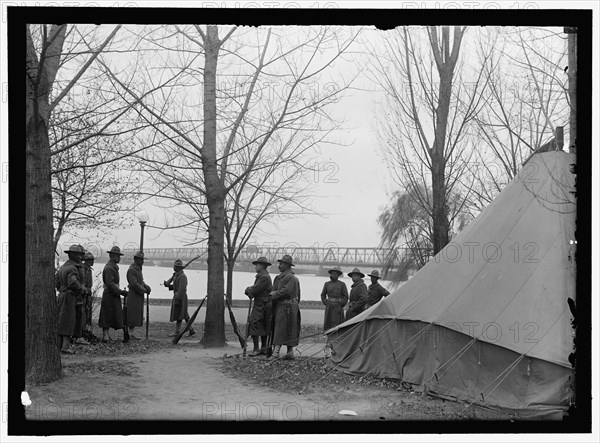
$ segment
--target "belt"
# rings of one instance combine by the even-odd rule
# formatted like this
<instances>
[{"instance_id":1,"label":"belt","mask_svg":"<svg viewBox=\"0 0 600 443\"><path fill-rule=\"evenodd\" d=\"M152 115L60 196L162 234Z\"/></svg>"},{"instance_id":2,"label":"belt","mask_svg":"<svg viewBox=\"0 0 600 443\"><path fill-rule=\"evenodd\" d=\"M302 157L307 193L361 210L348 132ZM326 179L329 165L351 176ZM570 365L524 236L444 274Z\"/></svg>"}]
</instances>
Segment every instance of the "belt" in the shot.
<instances>
[{"instance_id":1,"label":"belt","mask_svg":"<svg viewBox=\"0 0 600 443\"><path fill-rule=\"evenodd\" d=\"M339 298L329 298L328 302L329 301L331 303L342 303L342 300Z\"/></svg>"}]
</instances>

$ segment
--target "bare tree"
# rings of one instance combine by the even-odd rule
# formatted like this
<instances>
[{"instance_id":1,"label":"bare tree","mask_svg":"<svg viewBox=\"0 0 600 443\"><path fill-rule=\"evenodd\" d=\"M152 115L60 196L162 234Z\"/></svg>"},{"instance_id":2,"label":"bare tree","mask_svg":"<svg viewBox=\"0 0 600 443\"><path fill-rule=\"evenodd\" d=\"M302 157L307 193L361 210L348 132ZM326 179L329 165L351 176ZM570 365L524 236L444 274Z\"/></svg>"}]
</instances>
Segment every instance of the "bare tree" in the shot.
<instances>
[{"instance_id":1,"label":"bare tree","mask_svg":"<svg viewBox=\"0 0 600 443\"><path fill-rule=\"evenodd\" d=\"M467 151L468 128L482 106L482 96L487 84L487 74L480 66L469 72L459 60L463 37L467 29L463 27L444 27L439 28L429 26L424 36L421 30L404 28L390 31L384 39L384 52L378 52L369 70L375 82L382 87L387 96L383 110L387 116L381 119L379 138L387 160L394 167L395 179L407 195L426 212L431 221L431 240L434 255L448 243L452 221L464 211L469 191L468 186L461 192L456 191L472 157L472 152ZM460 195L463 200L457 205L448 205L452 195Z\"/></svg>"},{"instance_id":2,"label":"bare tree","mask_svg":"<svg viewBox=\"0 0 600 443\"><path fill-rule=\"evenodd\" d=\"M489 78L488 97L485 105L476 117L479 146L475 147L476 161L470 175L478 184L472 188L472 203L476 209L482 210L518 172L527 158L555 135L555 128L566 124L569 112L568 93L568 77L564 70L567 58L566 38L557 31L550 29L526 28L509 29L503 30L493 29L481 34L482 39L487 37L489 41L482 40L481 45L489 45L497 55L483 67Z\"/></svg>"},{"instance_id":3,"label":"bare tree","mask_svg":"<svg viewBox=\"0 0 600 443\"><path fill-rule=\"evenodd\" d=\"M208 240L207 312L203 344L220 347L224 342L224 257L233 262L252 233L253 226L274 214L273 208L283 212L282 203L302 206L281 180L268 181L287 164L303 169L303 156L338 125L326 111L327 106L336 101L347 87L347 82L326 89L323 78L332 64L346 52L356 37L356 32L342 39L337 31L326 28L299 29L288 41L274 29L241 30L226 27L224 37L218 36L221 31L217 26L195 26L157 29L157 41L174 70L180 74L181 82L162 97L144 99L122 82L112 70L106 70L114 81L125 89L132 100L139 100L144 117L155 124L157 136L168 140L163 152L153 157L154 166L149 167L164 175L158 187L161 197L170 192L174 207L197 220L181 221L180 226L191 226L199 235L198 241ZM137 83L149 85L151 76ZM200 53L204 60L196 60ZM191 203L185 210L186 200Z\"/></svg>"},{"instance_id":4,"label":"bare tree","mask_svg":"<svg viewBox=\"0 0 600 443\"><path fill-rule=\"evenodd\" d=\"M114 37L119 27L114 29L95 50L91 51L83 64L67 84L60 90L56 88L57 73L63 62L63 46L68 33L68 25L41 25L32 31L32 25L26 25L26 153L26 237L25 340L25 358L26 380L30 382L44 382L56 380L61 374L56 317L56 300L54 286L53 211L52 201L51 156L49 130L52 111L69 92L88 68Z\"/></svg>"}]
</instances>

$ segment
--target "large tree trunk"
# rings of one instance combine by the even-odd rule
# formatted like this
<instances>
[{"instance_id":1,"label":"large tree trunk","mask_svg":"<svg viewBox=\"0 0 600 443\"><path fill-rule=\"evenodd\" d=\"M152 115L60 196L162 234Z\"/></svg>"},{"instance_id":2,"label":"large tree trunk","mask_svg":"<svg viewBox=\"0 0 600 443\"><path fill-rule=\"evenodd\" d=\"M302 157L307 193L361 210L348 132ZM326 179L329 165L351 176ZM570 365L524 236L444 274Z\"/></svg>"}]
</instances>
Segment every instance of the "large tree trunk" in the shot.
<instances>
[{"instance_id":1,"label":"large tree trunk","mask_svg":"<svg viewBox=\"0 0 600 443\"><path fill-rule=\"evenodd\" d=\"M208 26L205 42L204 91L204 141L202 149L202 165L207 194L207 204L209 209L208 254L207 309L204 334L202 341L203 345L216 347L225 345L224 312L224 233L225 211L225 192L224 185L218 174L216 146L216 75L219 47L218 33L216 25Z\"/></svg>"},{"instance_id":2,"label":"large tree trunk","mask_svg":"<svg viewBox=\"0 0 600 443\"><path fill-rule=\"evenodd\" d=\"M54 263L53 218L51 180L51 157L48 133L48 124L50 115L49 94L57 72L66 30L66 26L53 26L44 45L43 58L39 63L28 26L26 35L27 43L26 88L26 180L25 185L26 227L25 336L25 360L26 382L33 383L53 381L61 377L62 370L59 352L56 293L54 287L55 268Z\"/></svg>"}]
</instances>

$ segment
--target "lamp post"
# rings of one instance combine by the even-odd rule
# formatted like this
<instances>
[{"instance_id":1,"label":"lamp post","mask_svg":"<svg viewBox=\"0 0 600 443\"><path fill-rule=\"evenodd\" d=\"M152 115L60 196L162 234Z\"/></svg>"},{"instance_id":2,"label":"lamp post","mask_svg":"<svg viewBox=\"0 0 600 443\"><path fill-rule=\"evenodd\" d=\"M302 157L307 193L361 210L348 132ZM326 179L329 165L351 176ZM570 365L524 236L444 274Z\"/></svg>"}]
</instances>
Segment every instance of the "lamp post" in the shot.
<instances>
[{"instance_id":1,"label":"lamp post","mask_svg":"<svg viewBox=\"0 0 600 443\"><path fill-rule=\"evenodd\" d=\"M144 236L144 232L145 226L148 220L148 217L145 211L138 215L138 219L140 223L141 228L140 245L139 249L143 254ZM149 295L150 294L146 293L146 335L145 337L148 341L149 333Z\"/></svg>"}]
</instances>

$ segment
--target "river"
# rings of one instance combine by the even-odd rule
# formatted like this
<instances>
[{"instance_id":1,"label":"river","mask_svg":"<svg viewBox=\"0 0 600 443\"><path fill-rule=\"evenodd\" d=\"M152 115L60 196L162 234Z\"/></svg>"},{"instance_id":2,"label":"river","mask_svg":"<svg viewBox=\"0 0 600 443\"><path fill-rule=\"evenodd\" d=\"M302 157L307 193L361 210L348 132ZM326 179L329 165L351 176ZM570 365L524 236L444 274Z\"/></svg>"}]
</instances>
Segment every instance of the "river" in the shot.
<instances>
[{"instance_id":1,"label":"river","mask_svg":"<svg viewBox=\"0 0 600 443\"><path fill-rule=\"evenodd\" d=\"M145 282L152 288L150 298L163 299L171 299L174 294L163 285L163 281L169 279L173 273L173 267L166 267L144 266L142 270ZM301 289L301 299L307 301L319 301L322 288L328 277L317 276L310 274L296 274L299 280ZM185 272L188 278L188 299L202 299L206 293L207 277L207 270L200 270L186 269ZM254 284L255 272L234 271L233 278L232 299L246 299L244 292L245 288ZM100 284L101 274L104 264L98 262L94 267L94 276L96 284ZM120 264L121 287L126 287L126 273L129 265ZM347 284L349 292L352 280L345 274L339 279ZM380 280L381 284L392 292L392 282ZM279 271L275 268L270 271L273 280ZM366 275L365 284L370 285L370 278Z\"/></svg>"}]
</instances>

